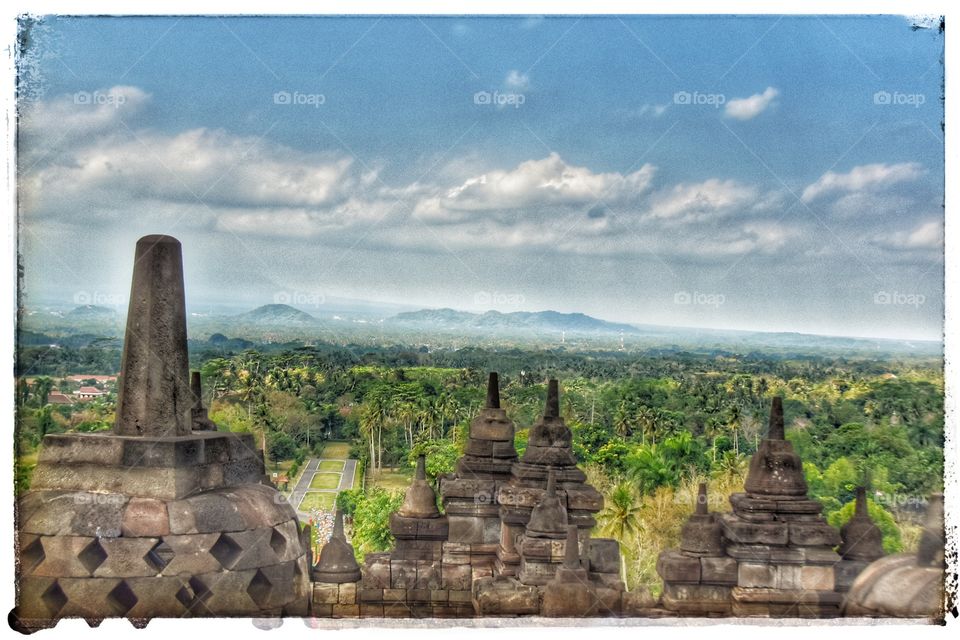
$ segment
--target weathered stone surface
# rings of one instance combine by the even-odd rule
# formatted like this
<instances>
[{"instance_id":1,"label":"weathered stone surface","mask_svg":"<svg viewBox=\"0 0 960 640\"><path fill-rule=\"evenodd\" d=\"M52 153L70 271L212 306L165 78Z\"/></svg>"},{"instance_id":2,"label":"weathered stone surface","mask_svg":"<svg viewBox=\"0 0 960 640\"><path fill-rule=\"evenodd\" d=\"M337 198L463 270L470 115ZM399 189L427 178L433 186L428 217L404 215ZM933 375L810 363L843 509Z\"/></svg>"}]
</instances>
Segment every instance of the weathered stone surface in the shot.
<instances>
[{"instance_id":1,"label":"weathered stone surface","mask_svg":"<svg viewBox=\"0 0 960 640\"><path fill-rule=\"evenodd\" d=\"M678 551L668 550L660 554L657 563L657 572L665 582L684 583L700 583L700 558L683 555Z\"/></svg>"},{"instance_id":2,"label":"weathered stone surface","mask_svg":"<svg viewBox=\"0 0 960 640\"><path fill-rule=\"evenodd\" d=\"M882 537L882 533L869 516L865 488L859 486L857 489L854 515L841 529L841 535L842 543L838 552L844 559L854 561L874 561L884 556Z\"/></svg>"},{"instance_id":3,"label":"weathered stone surface","mask_svg":"<svg viewBox=\"0 0 960 640\"><path fill-rule=\"evenodd\" d=\"M322 582L333 583L355 583L361 579L361 570L356 560L353 547L345 538L342 511L338 510L335 516L334 530L330 539L321 549L318 564L313 570L314 579ZM341 602L341 604L354 604L351 602Z\"/></svg>"},{"instance_id":4,"label":"weathered stone surface","mask_svg":"<svg viewBox=\"0 0 960 640\"><path fill-rule=\"evenodd\" d=\"M470 590L471 586L470 582L472 577L471 567L468 565L443 565L441 569L442 588L450 590Z\"/></svg>"},{"instance_id":5,"label":"weathered stone surface","mask_svg":"<svg viewBox=\"0 0 960 640\"><path fill-rule=\"evenodd\" d=\"M339 585L335 583L314 582L313 587L313 602L316 604L336 604L339 600Z\"/></svg>"},{"instance_id":6,"label":"weathered stone surface","mask_svg":"<svg viewBox=\"0 0 960 640\"><path fill-rule=\"evenodd\" d=\"M122 517L121 531L123 536L163 536L170 534L169 519L166 503L160 500L139 498L132 498L127 504Z\"/></svg>"},{"instance_id":7,"label":"weathered stone surface","mask_svg":"<svg viewBox=\"0 0 960 640\"><path fill-rule=\"evenodd\" d=\"M115 432L122 435L181 436L191 432L190 411L192 405L188 377L186 321L181 250L179 241L169 236L153 235L142 238L137 242L118 392Z\"/></svg>"},{"instance_id":8,"label":"weathered stone surface","mask_svg":"<svg viewBox=\"0 0 960 640\"><path fill-rule=\"evenodd\" d=\"M720 557L700 557L701 573L701 581L706 584L710 584L733 585L737 583L738 573L738 565L737 560L731 557L720 556Z\"/></svg>"},{"instance_id":9,"label":"weathered stone surface","mask_svg":"<svg viewBox=\"0 0 960 640\"><path fill-rule=\"evenodd\" d=\"M619 573L621 568L620 565L620 551L619 544L616 540L608 539L592 538L587 541L586 546L590 572L609 573Z\"/></svg>"},{"instance_id":10,"label":"weathered stone surface","mask_svg":"<svg viewBox=\"0 0 960 640\"><path fill-rule=\"evenodd\" d=\"M808 493L800 459L794 452L791 443L785 439L782 401L781 397L774 397L771 410L767 437L761 443L751 460L747 478L744 485L747 494L787 496L802 496Z\"/></svg>"}]
</instances>

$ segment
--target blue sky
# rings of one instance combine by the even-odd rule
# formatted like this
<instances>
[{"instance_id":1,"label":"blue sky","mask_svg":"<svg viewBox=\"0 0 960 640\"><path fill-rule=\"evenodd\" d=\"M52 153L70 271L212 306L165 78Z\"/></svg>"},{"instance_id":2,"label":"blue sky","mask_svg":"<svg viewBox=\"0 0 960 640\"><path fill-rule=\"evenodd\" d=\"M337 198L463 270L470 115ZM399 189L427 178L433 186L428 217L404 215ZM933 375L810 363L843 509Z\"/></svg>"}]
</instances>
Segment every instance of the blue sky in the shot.
<instances>
[{"instance_id":1,"label":"blue sky","mask_svg":"<svg viewBox=\"0 0 960 640\"><path fill-rule=\"evenodd\" d=\"M761 17L355 18L50 18L34 30L36 46L23 61L20 142L21 235L27 304L90 293L117 302L127 295L134 241L145 233L170 233L184 242L189 304L195 310L222 304L253 306L281 299L330 300L343 297L478 311L558 309L627 322L875 336L939 339L942 321L942 36L897 17Z\"/></svg>"}]
</instances>

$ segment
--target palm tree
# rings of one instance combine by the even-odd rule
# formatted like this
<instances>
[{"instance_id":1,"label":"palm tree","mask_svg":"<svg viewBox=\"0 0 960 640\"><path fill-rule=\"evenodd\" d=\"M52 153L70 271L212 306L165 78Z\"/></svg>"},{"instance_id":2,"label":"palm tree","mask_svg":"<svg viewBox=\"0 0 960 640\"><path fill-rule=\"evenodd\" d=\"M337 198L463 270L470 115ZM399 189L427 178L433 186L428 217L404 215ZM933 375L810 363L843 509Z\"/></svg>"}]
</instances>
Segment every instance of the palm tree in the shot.
<instances>
[{"instance_id":1,"label":"palm tree","mask_svg":"<svg viewBox=\"0 0 960 640\"><path fill-rule=\"evenodd\" d=\"M626 481L619 481L606 497L606 507L599 515L602 533L623 543L632 538L639 532L641 524L640 517L641 508L632 485ZM621 577L626 584L626 565L625 554L621 552Z\"/></svg>"},{"instance_id":2,"label":"palm tree","mask_svg":"<svg viewBox=\"0 0 960 640\"><path fill-rule=\"evenodd\" d=\"M48 398L54 384L53 379L48 376L40 376L34 380L33 387L33 393L38 399L39 406L42 407L47 404Z\"/></svg>"}]
</instances>

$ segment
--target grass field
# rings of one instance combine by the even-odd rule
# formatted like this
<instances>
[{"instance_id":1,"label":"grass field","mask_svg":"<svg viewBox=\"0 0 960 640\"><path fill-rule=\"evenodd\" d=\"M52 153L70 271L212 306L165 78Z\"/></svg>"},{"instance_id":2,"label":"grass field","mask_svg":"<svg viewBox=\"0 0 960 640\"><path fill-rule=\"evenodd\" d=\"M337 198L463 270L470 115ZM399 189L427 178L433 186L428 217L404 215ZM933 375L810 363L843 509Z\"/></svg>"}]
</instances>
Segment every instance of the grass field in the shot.
<instances>
[{"instance_id":1,"label":"grass field","mask_svg":"<svg viewBox=\"0 0 960 640\"><path fill-rule=\"evenodd\" d=\"M333 509L336 493L307 492L300 504L299 510L303 512L309 512L312 508L317 508L321 510L329 510Z\"/></svg>"},{"instance_id":2,"label":"grass field","mask_svg":"<svg viewBox=\"0 0 960 640\"><path fill-rule=\"evenodd\" d=\"M349 456L350 447L349 443L341 442L330 442L325 445L321 458L343 459L347 459Z\"/></svg>"},{"instance_id":3,"label":"grass field","mask_svg":"<svg viewBox=\"0 0 960 640\"><path fill-rule=\"evenodd\" d=\"M322 460L319 464L317 470L323 472L332 472L339 473L343 471L344 463L340 461L336 460Z\"/></svg>"},{"instance_id":4,"label":"grass field","mask_svg":"<svg viewBox=\"0 0 960 640\"><path fill-rule=\"evenodd\" d=\"M316 473L312 479L310 485L310 489L336 489L339 485L341 477L339 473Z\"/></svg>"},{"instance_id":5,"label":"grass field","mask_svg":"<svg viewBox=\"0 0 960 640\"><path fill-rule=\"evenodd\" d=\"M378 486L388 490L406 490L410 485L412 474L405 471L390 469L384 469L379 471L369 470L366 476L367 487Z\"/></svg>"}]
</instances>

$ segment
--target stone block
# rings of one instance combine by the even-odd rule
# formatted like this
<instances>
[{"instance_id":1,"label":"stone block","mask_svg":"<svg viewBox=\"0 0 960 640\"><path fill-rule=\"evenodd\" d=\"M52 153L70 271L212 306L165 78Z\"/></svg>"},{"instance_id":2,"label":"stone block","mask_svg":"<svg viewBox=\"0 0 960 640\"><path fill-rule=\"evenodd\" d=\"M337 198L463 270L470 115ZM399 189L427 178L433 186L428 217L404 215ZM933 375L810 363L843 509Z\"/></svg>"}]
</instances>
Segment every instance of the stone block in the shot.
<instances>
[{"instance_id":1,"label":"stone block","mask_svg":"<svg viewBox=\"0 0 960 640\"><path fill-rule=\"evenodd\" d=\"M790 544L798 546L827 546L831 547L841 544L840 532L825 522L791 522L789 525L789 538Z\"/></svg>"},{"instance_id":2,"label":"stone block","mask_svg":"<svg viewBox=\"0 0 960 640\"><path fill-rule=\"evenodd\" d=\"M600 586L595 587L595 595L597 603L597 614L603 616L615 616L620 614L621 606L621 596L623 592L620 590L612 589Z\"/></svg>"},{"instance_id":3,"label":"stone block","mask_svg":"<svg viewBox=\"0 0 960 640\"><path fill-rule=\"evenodd\" d=\"M740 562L738 569L738 585L747 588L778 588L778 573L775 565L764 563L754 563Z\"/></svg>"},{"instance_id":4,"label":"stone block","mask_svg":"<svg viewBox=\"0 0 960 640\"><path fill-rule=\"evenodd\" d=\"M484 524L482 519L474 517L468 517L448 515L449 527L449 538L451 542L462 543L466 544L473 543L480 543L484 541Z\"/></svg>"},{"instance_id":5,"label":"stone block","mask_svg":"<svg viewBox=\"0 0 960 640\"><path fill-rule=\"evenodd\" d=\"M430 600L433 602L448 602L448 591L441 589L435 589L430 591Z\"/></svg>"},{"instance_id":6,"label":"stone block","mask_svg":"<svg viewBox=\"0 0 960 640\"><path fill-rule=\"evenodd\" d=\"M170 526L166 503L160 500L133 497L129 500L123 512L121 526L122 535L126 537L156 537L170 534Z\"/></svg>"},{"instance_id":7,"label":"stone block","mask_svg":"<svg viewBox=\"0 0 960 640\"><path fill-rule=\"evenodd\" d=\"M620 553L619 544L616 540L610 539L592 538L588 541L587 548L587 554L589 561L589 570L593 572L606 573L620 573Z\"/></svg>"},{"instance_id":8,"label":"stone block","mask_svg":"<svg viewBox=\"0 0 960 640\"><path fill-rule=\"evenodd\" d=\"M217 533L201 534L169 535L163 537L163 541L170 549L172 556L168 564L163 569L162 574L167 575L178 575L182 574L191 575L214 572L222 570L222 564L210 553L210 549L216 544L221 534Z\"/></svg>"},{"instance_id":9,"label":"stone block","mask_svg":"<svg viewBox=\"0 0 960 640\"><path fill-rule=\"evenodd\" d=\"M431 589L409 589L407 592L407 602L430 602L431 598L430 599Z\"/></svg>"},{"instance_id":10,"label":"stone block","mask_svg":"<svg viewBox=\"0 0 960 640\"><path fill-rule=\"evenodd\" d=\"M398 602L394 603L385 603L383 606L383 616L386 618L407 618L411 617L411 612L409 606L404 602Z\"/></svg>"},{"instance_id":11,"label":"stone block","mask_svg":"<svg viewBox=\"0 0 960 640\"><path fill-rule=\"evenodd\" d=\"M658 558L657 565L657 572L665 582L697 583L701 579L699 558L686 556L674 550L669 550L661 553Z\"/></svg>"},{"instance_id":12,"label":"stone block","mask_svg":"<svg viewBox=\"0 0 960 640\"><path fill-rule=\"evenodd\" d=\"M638 588L628 592L621 593L621 615L628 617L643 617L649 615L648 611L656 606L656 602L648 590L642 588Z\"/></svg>"},{"instance_id":13,"label":"stone block","mask_svg":"<svg viewBox=\"0 0 960 640\"><path fill-rule=\"evenodd\" d=\"M350 605L357 604L357 587L356 583L343 583L339 585L338 600L338 604L343 605Z\"/></svg>"},{"instance_id":14,"label":"stone block","mask_svg":"<svg viewBox=\"0 0 960 640\"><path fill-rule=\"evenodd\" d=\"M384 615L384 606L381 604L360 603L360 618L382 618Z\"/></svg>"},{"instance_id":15,"label":"stone block","mask_svg":"<svg viewBox=\"0 0 960 640\"><path fill-rule=\"evenodd\" d=\"M328 618L332 617L332 612L333 604L318 604L314 603L311 608L311 613L313 617L318 618Z\"/></svg>"},{"instance_id":16,"label":"stone block","mask_svg":"<svg viewBox=\"0 0 960 640\"><path fill-rule=\"evenodd\" d=\"M749 522L744 521L731 514L723 514L720 519L724 534L728 540L734 543L743 545L748 544L777 545L785 546L788 542L788 524L776 522L771 523Z\"/></svg>"},{"instance_id":17,"label":"stone block","mask_svg":"<svg viewBox=\"0 0 960 640\"><path fill-rule=\"evenodd\" d=\"M359 592L359 599L361 603L382 602L384 598L384 589L372 589L362 588Z\"/></svg>"},{"instance_id":18,"label":"stone block","mask_svg":"<svg viewBox=\"0 0 960 640\"><path fill-rule=\"evenodd\" d=\"M92 573L96 577L126 578L156 576L163 569L148 562L146 556L160 541L156 538L122 538L100 538L98 543L106 553L106 558Z\"/></svg>"},{"instance_id":19,"label":"stone block","mask_svg":"<svg viewBox=\"0 0 960 640\"><path fill-rule=\"evenodd\" d=\"M314 583L312 600L314 604L335 604L339 603L339 585L334 583Z\"/></svg>"},{"instance_id":20,"label":"stone block","mask_svg":"<svg viewBox=\"0 0 960 640\"><path fill-rule=\"evenodd\" d=\"M471 590L448 590L448 603L468 603L472 602Z\"/></svg>"},{"instance_id":21,"label":"stone block","mask_svg":"<svg viewBox=\"0 0 960 640\"><path fill-rule=\"evenodd\" d=\"M449 590L469 590L471 587L471 582L472 574L470 565L448 565L444 564L441 569L442 588Z\"/></svg>"},{"instance_id":22,"label":"stone block","mask_svg":"<svg viewBox=\"0 0 960 640\"><path fill-rule=\"evenodd\" d=\"M404 602L407 598L407 589L397 588L383 589L383 598L384 602Z\"/></svg>"},{"instance_id":23,"label":"stone block","mask_svg":"<svg viewBox=\"0 0 960 640\"><path fill-rule=\"evenodd\" d=\"M417 579L417 570L416 561L412 560L391 560L390 565L391 576L390 583L390 587L394 589L402 589L415 588Z\"/></svg>"},{"instance_id":24,"label":"stone block","mask_svg":"<svg viewBox=\"0 0 960 640\"><path fill-rule=\"evenodd\" d=\"M800 568L800 588L808 590L829 591L834 590L836 585L834 567L832 566L804 566Z\"/></svg>"},{"instance_id":25,"label":"stone block","mask_svg":"<svg viewBox=\"0 0 960 640\"><path fill-rule=\"evenodd\" d=\"M336 604L332 606L332 618L355 618L360 617L360 606L355 604Z\"/></svg>"},{"instance_id":26,"label":"stone block","mask_svg":"<svg viewBox=\"0 0 960 640\"><path fill-rule=\"evenodd\" d=\"M701 581L704 583L713 584L736 585L738 578L738 564L736 559L729 557L722 556L720 557L700 557L701 571Z\"/></svg>"},{"instance_id":27,"label":"stone block","mask_svg":"<svg viewBox=\"0 0 960 640\"><path fill-rule=\"evenodd\" d=\"M595 591L591 585L578 582L567 583L563 582L551 582L545 586L540 614L547 617L572 617L579 618L588 617L596 614L598 601Z\"/></svg>"},{"instance_id":28,"label":"stone block","mask_svg":"<svg viewBox=\"0 0 960 640\"><path fill-rule=\"evenodd\" d=\"M441 563L432 561L418 561L416 567L417 573L415 585L415 589L440 589L442 585L442 580Z\"/></svg>"},{"instance_id":29,"label":"stone block","mask_svg":"<svg viewBox=\"0 0 960 640\"><path fill-rule=\"evenodd\" d=\"M385 554L368 554L366 557L366 565L362 573L361 588L366 589L383 589L391 587L391 564L389 556Z\"/></svg>"}]
</instances>

